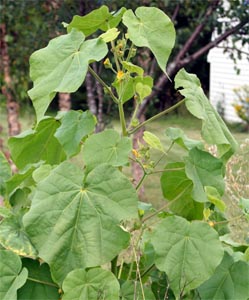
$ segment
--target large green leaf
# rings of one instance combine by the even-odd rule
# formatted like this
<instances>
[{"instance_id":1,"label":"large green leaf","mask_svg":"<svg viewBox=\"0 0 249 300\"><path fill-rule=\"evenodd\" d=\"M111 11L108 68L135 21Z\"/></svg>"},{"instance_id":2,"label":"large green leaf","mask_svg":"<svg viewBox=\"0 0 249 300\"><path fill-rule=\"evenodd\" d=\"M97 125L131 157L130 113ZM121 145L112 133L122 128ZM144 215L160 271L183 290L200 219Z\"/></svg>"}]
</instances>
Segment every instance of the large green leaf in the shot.
<instances>
[{"instance_id":1,"label":"large green leaf","mask_svg":"<svg viewBox=\"0 0 249 300\"><path fill-rule=\"evenodd\" d=\"M104 5L99 8L92 11L88 14L84 16L74 16L73 19L67 27L68 31L71 31L73 27L83 32L85 36L89 36L90 35L99 29L106 31L109 29L117 26L121 20L123 15L126 10L124 7L120 9L117 13L114 14L109 12L109 10L107 6Z\"/></svg>"},{"instance_id":2,"label":"large green leaf","mask_svg":"<svg viewBox=\"0 0 249 300\"><path fill-rule=\"evenodd\" d=\"M86 300L100 299L111 300L119 300L119 291L120 287L117 278L110 271L99 268L94 268L87 271L83 269L78 269L74 270L68 274L64 281L62 286L64 293L62 300L73 300L71 299Z\"/></svg>"},{"instance_id":3,"label":"large green leaf","mask_svg":"<svg viewBox=\"0 0 249 300\"><path fill-rule=\"evenodd\" d=\"M201 299L206 300L243 300L248 300L249 296L249 263L242 261L233 262L235 261L226 251L224 257L221 263L217 268L215 272L211 278L201 285L198 289Z\"/></svg>"},{"instance_id":4,"label":"large green leaf","mask_svg":"<svg viewBox=\"0 0 249 300\"><path fill-rule=\"evenodd\" d=\"M128 10L124 13L123 18L123 22L128 29L129 38L136 46L141 47L148 47L152 52L155 56L160 67L162 71L166 73L166 65L172 49L174 45L175 41L175 31L174 26L172 22L167 15L157 8L153 7L140 7L135 10L135 15L132 10Z\"/></svg>"},{"instance_id":5,"label":"large green leaf","mask_svg":"<svg viewBox=\"0 0 249 300\"><path fill-rule=\"evenodd\" d=\"M34 86L28 93L33 103L36 113L38 121L40 121L52 100L57 92L75 92L80 86L84 80L88 67L89 61L100 61L107 53L107 47L105 42L101 39L94 39L85 41L85 37L83 33L74 29L69 34L63 35L53 39L49 42L48 46L33 53L30 59L30 76L34 83Z\"/></svg>"},{"instance_id":6,"label":"large green leaf","mask_svg":"<svg viewBox=\"0 0 249 300\"><path fill-rule=\"evenodd\" d=\"M212 106L202 90L200 82L196 75L187 73L185 69L181 69L177 74L175 78L175 88L183 88L178 91L186 98L186 106L190 113L196 117L202 120L202 136L207 143L213 145L214 143L217 147L220 157L226 160L234 153L237 148L237 143L234 138L231 134L224 122L217 112Z\"/></svg>"},{"instance_id":7,"label":"large green leaf","mask_svg":"<svg viewBox=\"0 0 249 300\"><path fill-rule=\"evenodd\" d=\"M222 161L217 158L213 156L209 153L198 149L199 148L194 148L189 151L189 156L185 158L186 166L185 168L187 177L192 180L193 184L193 189L192 196L195 201L202 202L207 202L208 200L205 190L205 186L206 187L210 186L216 188L220 195L223 195L225 187L223 176L223 165Z\"/></svg>"},{"instance_id":8,"label":"large green leaf","mask_svg":"<svg viewBox=\"0 0 249 300\"><path fill-rule=\"evenodd\" d=\"M30 241L23 227L22 220L23 214L22 210L15 215L12 215L6 218L4 218L0 224L0 244L6 249L10 250L19 255L31 257L35 258L37 256L37 252L36 250Z\"/></svg>"},{"instance_id":9,"label":"large green leaf","mask_svg":"<svg viewBox=\"0 0 249 300\"><path fill-rule=\"evenodd\" d=\"M60 296L58 291L58 287L54 284L51 278L49 267L46 263L40 264L37 260L33 260L25 258L22 261L23 266L28 269L29 276L24 286L18 290L18 300L59 300Z\"/></svg>"},{"instance_id":10,"label":"large green leaf","mask_svg":"<svg viewBox=\"0 0 249 300\"><path fill-rule=\"evenodd\" d=\"M192 196L193 182L186 176L185 169L185 165L182 161L177 163L170 163L166 165L165 170L161 177L161 185L164 197L169 201L172 202L169 207L171 211L177 214L190 220L197 219L203 219L203 213L204 205L195 201Z\"/></svg>"},{"instance_id":11,"label":"large green leaf","mask_svg":"<svg viewBox=\"0 0 249 300\"><path fill-rule=\"evenodd\" d=\"M120 228L119 221L132 218L137 216L137 198L136 193L132 185L126 177L115 168L108 165L104 164L98 166L86 175L74 165L65 162L51 171L46 179L38 183L36 192L33 198L30 211L24 217L24 224L32 242L39 251L39 255L42 259L50 264L53 277L57 282L61 283L67 274L72 270L76 268L97 266L109 261L119 253L122 249L126 247L129 240L129 234Z\"/></svg>"},{"instance_id":12,"label":"large green leaf","mask_svg":"<svg viewBox=\"0 0 249 300\"><path fill-rule=\"evenodd\" d=\"M91 169L98 165L102 163L107 163L113 166L117 167L126 165L128 162L128 155L132 148L131 141L128 137L121 137L119 133L114 130L106 130L102 132L91 136L86 140L84 145L83 152L83 158L85 163L89 169Z\"/></svg>"},{"instance_id":13,"label":"large green leaf","mask_svg":"<svg viewBox=\"0 0 249 300\"><path fill-rule=\"evenodd\" d=\"M24 285L26 281L28 276L28 272L26 268L22 268L21 258L14 253L10 251L4 250L0 250L0 286L0 299L3 300L17 300L17 290Z\"/></svg>"},{"instance_id":14,"label":"large green leaf","mask_svg":"<svg viewBox=\"0 0 249 300\"><path fill-rule=\"evenodd\" d=\"M62 161L66 158L64 151L62 147L58 141L54 136L56 129L60 126L60 122L52 118L46 118L39 123L37 127L34 131L29 130L15 137L11 137L8 143L11 153L12 158L18 168L23 169L26 165L38 162L42 160L51 165L60 163Z\"/></svg>"},{"instance_id":15,"label":"large green leaf","mask_svg":"<svg viewBox=\"0 0 249 300\"><path fill-rule=\"evenodd\" d=\"M3 153L0 150L0 195L3 195L5 191L6 186L5 185L5 181L11 177L11 169L9 164Z\"/></svg>"},{"instance_id":16,"label":"large green leaf","mask_svg":"<svg viewBox=\"0 0 249 300\"><path fill-rule=\"evenodd\" d=\"M61 122L62 122L61 126L55 131L55 136L61 144L68 157L72 156L78 152L80 148L80 143L82 139L94 131L96 121L93 115L88 111L84 112L78 111L68 111L63 117Z\"/></svg>"},{"instance_id":17,"label":"large green leaf","mask_svg":"<svg viewBox=\"0 0 249 300\"><path fill-rule=\"evenodd\" d=\"M157 267L162 271L166 272L169 280L170 287L173 291L176 297L178 297L182 291L186 292L197 287L213 275L215 269L221 261L223 256L223 248L216 231L207 224L199 221L195 221L191 223L181 217L174 216L165 218L161 223L159 223L152 234L151 241L156 253L156 258L155 262Z\"/></svg>"}]
</instances>

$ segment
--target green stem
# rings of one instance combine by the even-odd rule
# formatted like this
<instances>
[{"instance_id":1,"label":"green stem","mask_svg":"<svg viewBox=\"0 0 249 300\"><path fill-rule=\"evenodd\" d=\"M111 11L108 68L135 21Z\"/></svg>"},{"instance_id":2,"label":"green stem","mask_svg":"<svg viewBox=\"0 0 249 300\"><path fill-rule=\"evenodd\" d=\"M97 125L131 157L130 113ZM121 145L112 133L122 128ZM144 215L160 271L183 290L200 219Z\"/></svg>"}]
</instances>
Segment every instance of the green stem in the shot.
<instances>
[{"instance_id":1,"label":"green stem","mask_svg":"<svg viewBox=\"0 0 249 300\"><path fill-rule=\"evenodd\" d=\"M60 287L55 284L50 282L43 281L29 277L27 279L34 282L47 285L58 288Z\"/></svg>"},{"instance_id":2,"label":"green stem","mask_svg":"<svg viewBox=\"0 0 249 300\"><path fill-rule=\"evenodd\" d=\"M113 274L117 277L118 271L117 270L117 266L118 256L116 256L111 262L111 270Z\"/></svg>"},{"instance_id":3,"label":"green stem","mask_svg":"<svg viewBox=\"0 0 249 300\"><path fill-rule=\"evenodd\" d=\"M130 134L132 134L139 130L140 128L144 126L150 122L151 122L165 115L166 114L167 114L174 110L179 106L185 102L185 99L184 99L180 101L174 105L167 109L159 113L145 121L141 123L137 126L128 132Z\"/></svg>"},{"instance_id":4,"label":"green stem","mask_svg":"<svg viewBox=\"0 0 249 300\"><path fill-rule=\"evenodd\" d=\"M119 100L118 105L119 110L119 114L120 122L122 130L122 135L124 136L128 136L127 130L126 127L125 114L124 116L123 104L121 100Z\"/></svg>"},{"instance_id":5,"label":"green stem","mask_svg":"<svg viewBox=\"0 0 249 300\"><path fill-rule=\"evenodd\" d=\"M115 46L113 41L111 41L111 45L113 54L114 54L114 58L117 70L120 71L120 66L116 52Z\"/></svg>"},{"instance_id":6,"label":"green stem","mask_svg":"<svg viewBox=\"0 0 249 300\"><path fill-rule=\"evenodd\" d=\"M147 268L141 275L141 279L142 278L150 272L155 266L155 264L153 264Z\"/></svg>"},{"instance_id":7,"label":"green stem","mask_svg":"<svg viewBox=\"0 0 249 300\"><path fill-rule=\"evenodd\" d=\"M131 58L132 50L134 45L132 41L127 57L126 60L128 62L129 62Z\"/></svg>"},{"instance_id":8,"label":"green stem","mask_svg":"<svg viewBox=\"0 0 249 300\"><path fill-rule=\"evenodd\" d=\"M111 97L115 103L118 103L118 99L115 96L110 88L99 76L89 65L88 68L89 71L98 82L104 87Z\"/></svg>"}]
</instances>

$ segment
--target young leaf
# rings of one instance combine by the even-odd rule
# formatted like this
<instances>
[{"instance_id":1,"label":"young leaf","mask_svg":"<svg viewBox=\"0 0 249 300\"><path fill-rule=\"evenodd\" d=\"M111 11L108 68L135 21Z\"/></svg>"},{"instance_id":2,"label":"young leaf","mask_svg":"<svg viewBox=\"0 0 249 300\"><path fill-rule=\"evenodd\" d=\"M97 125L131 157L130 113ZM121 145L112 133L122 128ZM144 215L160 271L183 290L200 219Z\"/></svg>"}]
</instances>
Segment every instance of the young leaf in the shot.
<instances>
[{"instance_id":1,"label":"young leaf","mask_svg":"<svg viewBox=\"0 0 249 300\"><path fill-rule=\"evenodd\" d=\"M111 42L111 41L115 40L118 36L120 32L116 29L118 28L112 28L110 29L106 32L100 35L99 37L103 39L105 43Z\"/></svg>"},{"instance_id":2,"label":"young leaf","mask_svg":"<svg viewBox=\"0 0 249 300\"><path fill-rule=\"evenodd\" d=\"M191 139L187 137L183 131L179 128L174 128L170 127L166 129L166 134L170 139L183 148L187 150L191 150L192 148L197 147L200 149L203 149L204 147L202 142L200 141Z\"/></svg>"},{"instance_id":3,"label":"young leaf","mask_svg":"<svg viewBox=\"0 0 249 300\"><path fill-rule=\"evenodd\" d=\"M123 61L122 64L125 69L129 72L131 73L135 73L139 75L139 76L143 76L144 70L140 67L130 62Z\"/></svg>"},{"instance_id":4,"label":"young leaf","mask_svg":"<svg viewBox=\"0 0 249 300\"><path fill-rule=\"evenodd\" d=\"M203 300L236 300L234 299L243 300L247 300L249 295L249 265L247 262L241 261L234 262L233 258L225 251L224 257L221 263L217 268L213 276L204 283L198 288L198 292Z\"/></svg>"},{"instance_id":5,"label":"young leaf","mask_svg":"<svg viewBox=\"0 0 249 300\"><path fill-rule=\"evenodd\" d=\"M51 171L48 177L38 183L36 192L32 200L31 210L24 216L23 222L32 242L39 251L39 256L50 265L53 276L57 283L61 283L67 274L74 269L80 267L91 267L103 264L114 258L122 249L126 247L129 240L129 234L120 228L119 221L137 217L137 198L136 193L132 185L126 177L117 169L105 164L99 165L86 175L74 165L64 162L56 168Z\"/></svg>"},{"instance_id":6,"label":"young leaf","mask_svg":"<svg viewBox=\"0 0 249 300\"><path fill-rule=\"evenodd\" d=\"M172 49L174 45L175 41L175 31L174 26L168 16L163 13L160 9L153 7L140 7L135 10L135 15L132 10L128 10L124 13L123 18L123 22L128 29L128 34L129 38L136 46L141 47L148 47L156 57L158 64L163 72L166 73L166 65Z\"/></svg>"},{"instance_id":7,"label":"young leaf","mask_svg":"<svg viewBox=\"0 0 249 300\"><path fill-rule=\"evenodd\" d=\"M213 144L217 145L218 151L221 158L227 161L237 148L237 143L234 138L231 134L224 122L217 112L212 106L202 90L200 82L196 75L187 73L185 69L181 69L177 74L175 78L175 88L183 88L178 91L186 98L186 106L190 113L196 117L202 120L202 137L208 144L213 145Z\"/></svg>"},{"instance_id":8,"label":"young leaf","mask_svg":"<svg viewBox=\"0 0 249 300\"><path fill-rule=\"evenodd\" d=\"M58 291L58 287L54 284L51 278L49 267L46 263L40 264L37 260L33 260L25 258L21 260L23 265L28 270L29 276L24 286L19 289L17 293L18 297L18 300L45 300L59 300L60 296Z\"/></svg>"},{"instance_id":9,"label":"young leaf","mask_svg":"<svg viewBox=\"0 0 249 300\"><path fill-rule=\"evenodd\" d=\"M27 164L32 164L38 162L42 160L47 163L52 165L57 164L64 160L66 157L63 148L54 136L55 131L60 125L59 121L52 118L46 118L41 121L38 125L35 131L27 131L17 136L10 138L8 143L11 153L12 158L18 168L23 169Z\"/></svg>"},{"instance_id":10,"label":"young leaf","mask_svg":"<svg viewBox=\"0 0 249 300\"><path fill-rule=\"evenodd\" d=\"M156 258L155 262L159 270L166 272L169 279L170 287L173 291L176 297L179 297L181 292L186 292L197 287L213 275L216 267L218 266L222 259L224 251L222 245L219 240L218 235L215 230L205 223L197 221L191 223L181 217L173 216L165 219L158 224L151 236L151 241L156 253Z\"/></svg>"},{"instance_id":11,"label":"young leaf","mask_svg":"<svg viewBox=\"0 0 249 300\"><path fill-rule=\"evenodd\" d=\"M150 95L152 91L153 83L153 78L149 76L143 77L137 76L135 79L135 90L139 97L140 104L144 99L144 98Z\"/></svg>"},{"instance_id":12,"label":"young leaf","mask_svg":"<svg viewBox=\"0 0 249 300\"><path fill-rule=\"evenodd\" d=\"M14 253L10 251L4 250L0 250L0 262L1 278L0 299L3 300L17 300L17 290L24 285L26 281L28 276L28 272L26 268L22 269L22 265L20 257Z\"/></svg>"},{"instance_id":13,"label":"young leaf","mask_svg":"<svg viewBox=\"0 0 249 300\"><path fill-rule=\"evenodd\" d=\"M95 117L88 111L84 112L78 111L68 111L63 117L61 122L61 126L55 131L55 136L62 146L67 155L68 158L71 157L79 151L80 147L80 143L82 139L93 132L95 127L96 121Z\"/></svg>"},{"instance_id":14,"label":"young leaf","mask_svg":"<svg viewBox=\"0 0 249 300\"><path fill-rule=\"evenodd\" d=\"M143 137L144 140L149 146L162 152L165 153L165 151L159 138L155 135L150 132L146 131L145 130Z\"/></svg>"},{"instance_id":15,"label":"young leaf","mask_svg":"<svg viewBox=\"0 0 249 300\"><path fill-rule=\"evenodd\" d=\"M220 195L223 195L225 187L223 176L223 165L222 161L213 156L207 152L197 149L199 148L194 148L189 151L189 156L185 158L186 165L185 169L187 177L192 180L193 184L193 189L192 196L195 201L202 202L207 202L208 200L205 190L205 186L211 186L217 189L217 190Z\"/></svg>"},{"instance_id":16,"label":"young leaf","mask_svg":"<svg viewBox=\"0 0 249 300\"><path fill-rule=\"evenodd\" d=\"M180 216L184 217L189 220L202 219L203 217L203 213L204 205L201 203L195 201L192 196L193 182L186 176L185 169L185 165L182 161L177 163L170 163L166 165L165 170L161 177L161 185L163 196L169 201L173 203L169 207L171 211Z\"/></svg>"},{"instance_id":17,"label":"young leaf","mask_svg":"<svg viewBox=\"0 0 249 300\"><path fill-rule=\"evenodd\" d=\"M38 122L40 121L44 115L50 103L55 96L56 92L75 92L80 86L84 80L88 67L89 61L98 61L105 57L108 50L106 44L103 40L98 38L85 41L85 37L82 32L73 29L69 34L63 35L53 39L49 42L48 46L33 53L30 59L30 76L34 83L34 86L28 93L33 103L36 113Z\"/></svg>"},{"instance_id":18,"label":"young leaf","mask_svg":"<svg viewBox=\"0 0 249 300\"><path fill-rule=\"evenodd\" d=\"M83 269L76 269L69 273L65 279L62 286L64 293L62 300L73 300L71 299L86 300L100 299L111 300L119 300L119 291L120 287L117 278L110 271L99 268L95 268L87 271Z\"/></svg>"},{"instance_id":19,"label":"young leaf","mask_svg":"<svg viewBox=\"0 0 249 300\"><path fill-rule=\"evenodd\" d=\"M92 169L102 163L106 163L111 165L115 167L123 166L128 163L128 155L132 149L131 140L126 137L122 137L114 130L104 130L106 131L91 136L87 139L84 145L83 152L83 158L88 170ZM97 154L99 155L94 155L94 153Z\"/></svg>"}]
</instances>

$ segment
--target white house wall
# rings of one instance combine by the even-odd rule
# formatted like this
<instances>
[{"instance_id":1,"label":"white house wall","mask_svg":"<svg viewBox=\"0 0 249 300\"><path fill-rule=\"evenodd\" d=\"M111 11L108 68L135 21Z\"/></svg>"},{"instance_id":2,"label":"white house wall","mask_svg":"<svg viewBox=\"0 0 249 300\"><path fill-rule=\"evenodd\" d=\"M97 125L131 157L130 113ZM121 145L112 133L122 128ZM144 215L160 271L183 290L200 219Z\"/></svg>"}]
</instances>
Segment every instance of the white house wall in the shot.
<instances>
[{"instance_id":1,"label":"white house wall","mask_svg":"<svg viewBox=\"0 0 249 300\"><path fill-rule=\"evenodd\" d=\"M241 121L237 116L232 105L236 98L236 97L232 89L240 87L243 85L249 85L249 62L245 54L240 61L239 59L237 63L237 68L241 69L238 75L234 67L234 61L230 58L228 54L224 53L222 48L217 47L209 51L208 57L208 61L210 64L210 92L209 97L212 104L217 109L218 105L222 104L224 108L224 117L227 121L232 122L237 122ZM244 50L248 52L248 49Z\"/></svg>"}]
</instances>

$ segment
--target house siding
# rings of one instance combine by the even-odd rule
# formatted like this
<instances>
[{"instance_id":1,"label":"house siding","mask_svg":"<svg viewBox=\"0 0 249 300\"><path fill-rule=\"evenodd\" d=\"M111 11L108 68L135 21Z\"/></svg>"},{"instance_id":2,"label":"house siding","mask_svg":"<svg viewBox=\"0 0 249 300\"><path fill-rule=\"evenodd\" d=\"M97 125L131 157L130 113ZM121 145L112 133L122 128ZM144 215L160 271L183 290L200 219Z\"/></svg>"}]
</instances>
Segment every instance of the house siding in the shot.
<instances>
[{"instance_id":1,"label":"house siding","mask_svg":"<svg viewBox=\"0 0 249 300\"><path fill-rule=\"evenodd\" d=\"M224 53L222 48L216 47L209 51L208 57L208 61L210 64L210 90L209 97L211 102L215 108L219 111L218 106L222 104L224 111L224 119L229 122L239 122L241 121L237 116L232 105L236 99L233 89L238 88L244 85L249 85L249 62L247 56L243 55L241 60L238 60L236 67L240 70L239 74L236 73L234 62L227 53ZM245 51L249 52L248 45L244 47Z\"/></svg>"}]
</instances>

